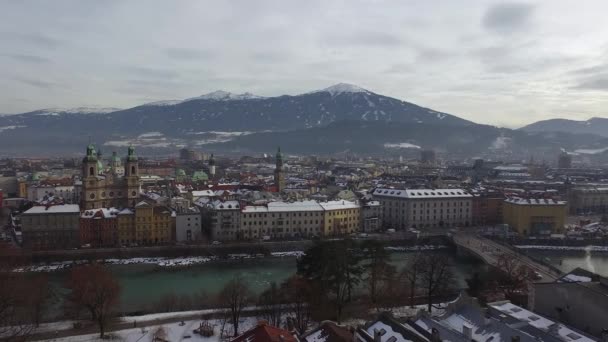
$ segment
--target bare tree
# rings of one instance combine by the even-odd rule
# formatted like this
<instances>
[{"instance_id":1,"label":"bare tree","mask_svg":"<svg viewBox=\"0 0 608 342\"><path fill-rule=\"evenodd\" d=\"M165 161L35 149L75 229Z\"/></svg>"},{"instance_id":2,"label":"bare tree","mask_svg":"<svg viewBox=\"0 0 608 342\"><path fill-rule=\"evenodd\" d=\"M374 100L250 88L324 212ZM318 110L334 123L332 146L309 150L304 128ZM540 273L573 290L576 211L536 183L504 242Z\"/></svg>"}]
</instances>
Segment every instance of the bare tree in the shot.
<instances>
[{"instance_id":1,"label":"bare tree","mask_svg":"<svg viewBox=\"0 0 608 342\"><path fill-rule=\"evenodd\" d=\"M503 274L504 278L498 279L498 283L502 289L505 296L510 299L515 293L520 292L525 293L527 290L527 284L532 279L533 273L532 269L529 267L520 263L516 258L507 254L501 254L497 259L497 269Z\"/></svg>"},{"instance_id":2,"label":"bare tree","mask_svg":"<svg viewBox=\"0 0 608 342\"><path fill-rule=\"evenodd\" d=\"M430 253L423 256L420 261L420 269L422 272L420 274L420 284L425 291L427 297L428 311L430 314L432 307L432 297L443 293L450 288L453 278L453 274L451 270L448 258L444 255L434 253Z\"/></svg>"},{"instance_id":3,"label":"bare tree","mask_svg":"<svg viewBox=\"0 0 608 342\"><path fill-rule=\"evenodd\" d=\"M71 290L67 298L77 308L83 309L89 312L92 321L96 322L99 328L100 338L104 338L105 329L114 310L119 301L120 293L120 287L118 283L109 271L104 266L94 263L94 264L79 266L72 269L68 283L68 288Z\"/></svg>"},{"instance_id":4,"label":"bare tree","mask_svg":"<svg viewBox=\"0 0 608 342\"><path fill-rule=\"evenodd\" d=\"M281 289L284 295L286 304L286 311L289 313L296 330L301 334L303 334L307 331L309 323L311 319L311 301L312 289L310 283L306 278L296 275L289 277L281 286Z\"/></svg>"},{"instance_id":5,"label":"bare tree","mask_svg":"<svg viewBox=\"0 0 608 342\"><path fill-rule=\"evenodd\" d=\"M390 258L390 254L385 249L383 244L375 240L366 240L363 245L366 261L365 266L367 270L367 275L364 280L366 281L368 287L370 300L374 306L378 307L379 296L382 296L382 292L385 288L385 283L389 280L391 280L395 272L395 267L389 264Z\"/></svg>"},{"instance_id":6,"label":"bare tree","mask_svg":"<svg viewBox=\"0 0 608 342\"><path fill-rule=\"evenodd\" d=\"M232 321L234 329L233 335L234 337L238 336L238 331L239 321L242 311L251 300L252 296L251 291L247 284L242 277L238 276L228 282L221 291L219 295L219 301L223 307L228 308Z\"/></svg>"},{"instance_id":7,"label":"bare tree","mask_svg":"<svg viewBox=\"0 0 608 342\"><path fill-rule=\"evenodd\" d=\"M32 320L35 326L38 327L50 304L55 297L46 274L36 274L28 281L27 288L29 309L31 313Z\"/></svg>"},{"instance_id":8,"label":"bare tree","mask_svg":"<svg viewBox=\"0 0 608 342\"><path fill-rule=\"evenodd\" d=\"M423 272L422 266L423 266L422 262L423 256L420 252L416 252L412 258L408 260L406 267L402 270L402 276L405 280L408 286L409 292L409 298L410 306L414 308L414 299L418 285L420 281L420 277Z\"/></svg>"},{"instance_id":9,"label":"bare tree","mask_svg":"<svg viewBox=\"0 0 608 342\"><path fill-rule=\"evenodd\" d=\"M272 282L268 288L263 292L259 295L258 304L261 308L263 312L263 316L271 325L279 327L281 324L281 320L283 312L283 295L281 290L274 281Z\"/></svg>"},{"instance_id":10,"label":"bare tree","mask_svg":"<svg viewBox=\"0 0 608 342\"><path fill-rule=\"evenodd\" d=\"M25 285L26 283L22 274L14 272L11 269L3 267L0 271L0 338L12 341L24 341L34 327L29 310L29 304L28 297Z\"/></svg>"}]
</instances>

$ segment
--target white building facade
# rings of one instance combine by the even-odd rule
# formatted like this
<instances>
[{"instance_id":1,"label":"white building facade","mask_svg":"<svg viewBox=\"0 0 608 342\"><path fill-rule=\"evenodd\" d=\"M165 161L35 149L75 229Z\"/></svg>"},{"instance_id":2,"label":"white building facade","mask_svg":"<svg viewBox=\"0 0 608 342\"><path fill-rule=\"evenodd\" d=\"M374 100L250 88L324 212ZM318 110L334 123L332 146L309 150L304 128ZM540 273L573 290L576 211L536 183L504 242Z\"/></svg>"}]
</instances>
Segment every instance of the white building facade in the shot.
<instances>
[{"instance_id":1,"label":"white building facade","mask_svg":"<svg viewBox=\"0 0 608 342\"><path fill-rule=\"evenodd\" d=\"M444 228L468 226L471 224L472 201L473 195L461 189L384 189L380 188L373 191L373 197L381 203L383 223L386 228L400 229L417 228Z\"/></svg>"}]
</instances>

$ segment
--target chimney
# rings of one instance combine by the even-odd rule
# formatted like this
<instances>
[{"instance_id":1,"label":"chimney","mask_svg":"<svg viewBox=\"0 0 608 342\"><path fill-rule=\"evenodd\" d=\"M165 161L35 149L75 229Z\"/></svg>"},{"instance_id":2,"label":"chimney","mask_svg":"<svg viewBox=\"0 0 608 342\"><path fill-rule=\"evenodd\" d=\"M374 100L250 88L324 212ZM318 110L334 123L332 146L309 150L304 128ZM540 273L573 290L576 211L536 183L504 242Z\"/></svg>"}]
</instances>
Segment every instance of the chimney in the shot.
<instances>
[{"instance_id":1,"label":"chimney","mask_svg":"<svg viewBox=\"0 0 608 342\"><path fill-rule=\"evenodd\" d=\"M462 328L462 332L465 336L469 342L470 341L472 340L472 327L467 324L463 324Z\"/></svg>"},{"instance_id":2,"label":"chimney","mask_svg":"<svg viewBox=\"0 0 608 342\"><path fill-rule=\"evenodd\" d=\"M520 336L518 335L516 336L512 336L511 338L511 342L520 342Z\"/></svg>"},{"instance_id":3,"label":"chimney","mask_svg":"<svg viewBox=\"0 0 608 342\"><path fill-rule=\"evenodd\" d=\"M374 329L374 342L381 342L381 340L382 340L380 331L378 329Z\"/></svg>"},{"instance_id":4,"label":"chimney","mask_svg":"<svg viewBox=\"0 0 608 342\"><path fill-rule=\"evenodd\" d=\"M554 336L558 336L559 335L559 331L560 325L557 323L552 323L548 328L548 333Z\"/></svg>"},{"instance_id":5,"label":"chimney","mask_svg":"<svg viewBox=\"0 0 608 342\"><path fill-rule=\"evenodd\" d=\"M485 326L489 326L491 323L491 317L489 312L487 310L484 316L484 324Z\"/></svg>"},{"instance_id":6,"label":"chimney","mask_svg":"<svg viewBox=\"0 0 608 342\"><path fill-rule=\"evenodd\" d=\"M602 329L601 337L601 341L604 342L608 342L608 328L603 328L605 329Z\"/></svg>"},{"instance_id":7,"label":"chimney","mask_svg":"<svg viewBox=\"0 0 608 342\"><path fill-rule=\"evenodd\" d=\"M431 342L440 342L442 341L440 335L439 330L435 328L432 328L431 333Z\"/></svg>"}]
</instances>

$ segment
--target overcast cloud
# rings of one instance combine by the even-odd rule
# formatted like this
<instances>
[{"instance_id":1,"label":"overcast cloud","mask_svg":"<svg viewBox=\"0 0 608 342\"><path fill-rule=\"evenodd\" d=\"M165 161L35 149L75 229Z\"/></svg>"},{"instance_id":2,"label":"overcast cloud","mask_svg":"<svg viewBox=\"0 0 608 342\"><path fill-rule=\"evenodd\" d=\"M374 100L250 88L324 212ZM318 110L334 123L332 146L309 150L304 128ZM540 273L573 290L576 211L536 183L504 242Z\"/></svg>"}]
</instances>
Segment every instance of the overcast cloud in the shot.
<instances>
[{"instance_id":1,"label":"overcast cloud","mask_svg":"<svg viewBox=\"0 0 608 342\"><path fill-rule=\"evenodd\" d=\"M349 0L205 1L201 0L159 1L0 0L0 113L18 113L42 108L92 106L125 108L151 101L188 98L219 89L269 96L304 93L340 82L353 83L375 92L457 115L481 123L513 127L552 117L579 119L608 115L608 0L589 1L553 0L530 2L499 2L464 0L375 1Z\"/></svg>"}]
</instances>

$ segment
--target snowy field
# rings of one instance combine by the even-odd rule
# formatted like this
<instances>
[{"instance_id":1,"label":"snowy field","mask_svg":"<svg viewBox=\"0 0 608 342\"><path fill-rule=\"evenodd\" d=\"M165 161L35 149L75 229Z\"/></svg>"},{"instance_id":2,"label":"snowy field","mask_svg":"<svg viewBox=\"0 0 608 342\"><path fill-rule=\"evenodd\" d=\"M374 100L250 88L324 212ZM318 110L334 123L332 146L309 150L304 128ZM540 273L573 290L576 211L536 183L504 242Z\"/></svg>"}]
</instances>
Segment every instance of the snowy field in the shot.
<instances>
[{"instance_id":1,"label":"snowy field","mask_svg":"<svg viewBox=\"0 0 608 342\"><path fill-rule=\"evenodd\" d=\"M193 333L193 330L199 327L200 320L191 320L181 323L181 322L162 325L151 326L142 328L135 328L107 333L112 337L112 341L136 342L153 342L155 333L161 328L165 331L165 340L173 342L181 341L204 342L214 342L221 341L220 336L220 331L222 327L222 320L209 320L208 323L214 326L215 335L209 338ZM110 339L100 339L98 334L88 334L62 338L45 340L45 341L78 342L107 341ZM248 317L240 319L239 328L239 332L243 332L255 326L258 321L256 318ZM232 336L232 324L225 324L224 329L225 335Z\"/></svg>"}]
</instances>

